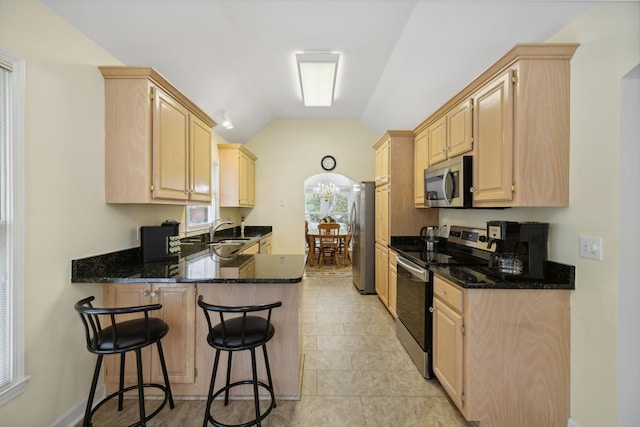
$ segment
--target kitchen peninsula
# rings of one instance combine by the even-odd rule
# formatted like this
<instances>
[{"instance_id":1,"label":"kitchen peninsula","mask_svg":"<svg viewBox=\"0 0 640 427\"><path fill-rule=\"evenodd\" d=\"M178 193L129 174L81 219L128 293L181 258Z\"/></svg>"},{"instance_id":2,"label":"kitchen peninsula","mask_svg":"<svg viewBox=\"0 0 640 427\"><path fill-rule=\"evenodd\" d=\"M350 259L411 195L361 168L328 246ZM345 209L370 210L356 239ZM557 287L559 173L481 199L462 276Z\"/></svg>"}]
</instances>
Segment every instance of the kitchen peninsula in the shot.
<instances>
[{"instance_id":1,"label":"kitchen peninsula","mask_svg":"<svg viewBox=\"0 0 640 427\"><path fill-rule=\"evenodd\" d=\"M143 263L140 256L140 247L72 261L72 283L104 283L104 306L108 307L141 305L159 303L164 306L156 313L170 325L170 331L162 341L174 396L193 397L207 396L214 353L206 342L207 328L206 321L196 303L197 295L203 295L206 302L228 306L251 305L282 300L282 307L274 310L271 319L277 332L268 345L275 392L278 399L298 399L300 395L302 357L299 342L299 294L305 266L305 255L242 254L246 248L254 247L264 235L257 234L232 244L201 242L185 242L182 256L174 261ZM119 373L118 358L105 356L104 378L108 394L117 388ZM251 378L250 361L241 354L234 357L232 378ZM145 380L155 382L160 375L155 356L147 353ZM125 381L135 382L134 363L128 362ZM235 396L251 395L252 389L239 387ZM264 374L264 365L258 362L259 377ZM223 354L221 363L226 364Z\"/></svg>"}]
</instances>

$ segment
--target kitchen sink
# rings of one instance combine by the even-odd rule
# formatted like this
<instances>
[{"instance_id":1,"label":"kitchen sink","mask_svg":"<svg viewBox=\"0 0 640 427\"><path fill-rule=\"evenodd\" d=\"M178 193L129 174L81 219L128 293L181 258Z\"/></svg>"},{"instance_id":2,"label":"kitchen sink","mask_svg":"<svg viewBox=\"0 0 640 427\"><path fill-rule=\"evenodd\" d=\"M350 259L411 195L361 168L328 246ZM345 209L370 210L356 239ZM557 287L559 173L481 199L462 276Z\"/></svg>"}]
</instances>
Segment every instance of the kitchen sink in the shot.
<instances>
[{"instance_id":1,"label":"kitchen sink","mask_svg":"<svg viewBox=\"0 0 640 427\"><path fill-rule=\"evenodd\" d=\"M250 238L231 238L229 239L223 239L217 242L214 242L214 244L224 244L222 245L231 244L243 244L250 240Z\"/></svg>"}]
</instances>

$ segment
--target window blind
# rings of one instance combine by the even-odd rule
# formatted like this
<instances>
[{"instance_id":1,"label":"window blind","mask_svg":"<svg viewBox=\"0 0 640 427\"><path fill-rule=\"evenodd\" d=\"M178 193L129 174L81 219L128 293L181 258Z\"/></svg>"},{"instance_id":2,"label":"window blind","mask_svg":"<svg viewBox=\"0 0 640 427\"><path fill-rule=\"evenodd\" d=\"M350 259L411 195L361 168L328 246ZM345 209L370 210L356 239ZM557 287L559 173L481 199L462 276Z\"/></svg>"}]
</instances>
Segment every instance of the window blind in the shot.
<instances>
[{"instance_id":1,"label":"window blind","mask_svg":"<svg viewBox=\"0 0 640 427\"><path fill-rule=\"evenodd\" d=\"M13 356L12 321L13 317L11 263L10 238L10 208L11 196L8 192L9 187L8 176L9 119L9 75L10 71L0 62L0 391L12 382L13 365L12 354Z\"/></svg>"}]
</instances>

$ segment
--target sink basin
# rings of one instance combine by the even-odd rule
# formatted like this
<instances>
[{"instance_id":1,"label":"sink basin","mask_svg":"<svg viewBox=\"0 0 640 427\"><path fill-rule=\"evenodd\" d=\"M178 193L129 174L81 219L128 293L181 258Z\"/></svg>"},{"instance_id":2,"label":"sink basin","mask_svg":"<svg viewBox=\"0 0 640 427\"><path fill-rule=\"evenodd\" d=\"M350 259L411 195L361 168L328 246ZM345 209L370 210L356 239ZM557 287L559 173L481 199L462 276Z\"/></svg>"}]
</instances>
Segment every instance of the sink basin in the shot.
<instances>
[{"instance_id":1,"label":"sink basin","mask_svg":"<svg viewBox=\"0 0 640 427\"><path fill-rule=\"evenodd\" d=\"M251 238L231 238L229 239L224 239L217 242L214 243L223 244L243 244L247 242Z\"/></svg>"}]
</instances>

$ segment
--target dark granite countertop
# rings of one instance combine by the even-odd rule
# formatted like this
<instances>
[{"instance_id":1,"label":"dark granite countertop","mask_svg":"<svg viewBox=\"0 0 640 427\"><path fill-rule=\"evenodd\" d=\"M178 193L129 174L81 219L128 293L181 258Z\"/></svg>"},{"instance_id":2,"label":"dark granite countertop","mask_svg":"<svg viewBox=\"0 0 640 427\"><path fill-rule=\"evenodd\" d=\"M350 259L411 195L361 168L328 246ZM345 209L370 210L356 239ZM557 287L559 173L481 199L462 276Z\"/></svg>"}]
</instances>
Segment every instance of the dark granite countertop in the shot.
<instances>
[{"instance_id":1,"label":"dark granite countertop","mask_svg":"<svg viewBox=\"0 0 640 427\"><path fill-rule=\"evenodd\" d=\"M464 288L475 289L548 289L575 290L575 266L549 261L545 262L545 279L526 279L515 276L508 277L502 276L489 270L487 266L429 265L427 269L455 283ZM419 236L392 236L389 248L400 251L419 251L424 250L424 244ZM446 238L441 238L438 247L445 248L447 244Z\"/></svg>"},{"instance_id":2,"label":"dark granite countertop","mask_svg":"<svg viewBox=\"0 0 640 427\"><path fill-rule=\"evenodd\" d=\"M208 242L208 235L182 239L183 243L181 256L178 260L155 262L142 262L139 247L80 259L72 260L72 273L71 282L76 283L250 283L297 283L301 281L304 273L305 263L305 255L275 255L271 254L237 255L238 247L233 248L233 254L229 248L217 248L217 252ZM250 237L245 246L253 244L272 231L270 227L246 227L244 237ZM240 237L239 230L234 228L216 233L216 239Z\"/></svg>"}]
</instances>

